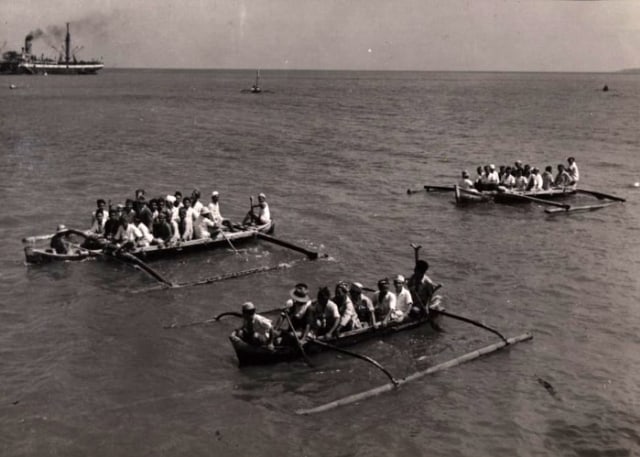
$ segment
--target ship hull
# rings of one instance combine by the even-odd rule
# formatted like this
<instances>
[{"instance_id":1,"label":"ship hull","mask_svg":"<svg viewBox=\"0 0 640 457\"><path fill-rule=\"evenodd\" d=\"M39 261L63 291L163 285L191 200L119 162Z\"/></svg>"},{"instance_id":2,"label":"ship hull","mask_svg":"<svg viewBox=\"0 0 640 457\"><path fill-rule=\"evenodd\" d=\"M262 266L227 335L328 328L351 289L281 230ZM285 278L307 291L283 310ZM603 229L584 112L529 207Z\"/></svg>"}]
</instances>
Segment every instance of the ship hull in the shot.
<instances>
[{"instance_id":1,"label":"ship hull","mask_svg":"<svg viewBox=\"0 0 640 457\"><path fill-rule=\"evenodd\" d=\"M18 73L33 74L97 74L97 72L104 68L104 64L98 63L75 64L53 63L22 63L18 68Z\"/></svg>"}]
</instances>

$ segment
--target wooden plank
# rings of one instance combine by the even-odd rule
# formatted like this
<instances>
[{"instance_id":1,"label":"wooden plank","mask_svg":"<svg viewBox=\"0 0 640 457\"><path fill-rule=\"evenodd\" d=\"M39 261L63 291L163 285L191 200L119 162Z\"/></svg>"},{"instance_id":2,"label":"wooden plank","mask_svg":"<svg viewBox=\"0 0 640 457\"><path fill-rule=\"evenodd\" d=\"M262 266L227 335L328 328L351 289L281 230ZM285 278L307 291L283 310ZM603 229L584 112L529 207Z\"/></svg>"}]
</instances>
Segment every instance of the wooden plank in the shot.
<instances>
[{"instance_id":1,"label":"wooden plank","mask_svg":"<svg viewBox=\"0 0 640 457\"><path fill-rule=\"evenodd\" d=\"M342 406L355 403L381 394L395 389L404 384L434 373L456 366L517 343L532 339L531 333L524 333L524 334L514 337L508 339L509 345L503 341L498 342L468 353L464 355L421 371L415 373L402 379L398 380L397 386L393 383L388 383L369 390L365 391L342 398L316 407L296 410L295 413L299 415L305 415L314 414L330 410Z\"/></svg>"},{"instance_id":2,"label":"wooden plank","mask_svg":"<svg viewBox=\"0 0 640 457\"><path fill-rule=\"evenodd\" d=\"M563 213L565 214L571 212L588 211L592 211L610 206L618 202L611 202L595 205L575 206L571 206L567 209L555 208L548 208L544 211L549 214L554 214Z\"/></svg>"}]
</instances>

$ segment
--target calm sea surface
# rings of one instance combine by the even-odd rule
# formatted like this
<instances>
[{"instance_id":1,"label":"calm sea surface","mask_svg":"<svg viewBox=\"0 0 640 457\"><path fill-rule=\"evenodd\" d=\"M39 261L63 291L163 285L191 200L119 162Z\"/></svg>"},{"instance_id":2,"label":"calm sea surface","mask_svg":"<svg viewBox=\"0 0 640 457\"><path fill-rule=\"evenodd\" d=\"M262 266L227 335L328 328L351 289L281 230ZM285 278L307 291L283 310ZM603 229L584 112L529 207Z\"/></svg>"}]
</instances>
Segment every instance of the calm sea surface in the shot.
<instances>
[{"instance_id":1,"label":"calm sea surface","mask_svg":"<svg viewBox=\"0 0 640 457\"><path fill-rule=\"evenodd\" d=\"M108 71L92 77L53 77L4 76L0 78L0 189L4 209L0 229L0 456L415 456L627 456L640 454L640 190L631 185L640 180L640 75L620 74L397 73L389 72L262 72L263 95L241 93L254 82L251 71ZM227 337L239 323L234 317L212 325L166 330L163 325L203 320L252 300L262 310L283 304L293 284L306 281L313 289L347 279L373 286L379 278L412 271L412 242L422 244L449 311L481 320L511 337L530 330L534 340L406 385L398 391L315 416L296 416L295 412L385 383L382 373L356 359L327 353L314 358L314 369L301 362L240 370ZM284 264L287 268L193 288L146 291L155 282L138 270L102 260L33 267L24 265L21 237L52 232L58 223L86 229L97 197L122 202L140 186L153 196L199 188L206 198L214 188L220 192L223 215L238 220L247 212L250 196L265 191L281 238L330 255L326 260L302 262L299 253L266 243L247 244L239 256L228 250L153 262L152 267L176 281L189 281L257 267ZM571 154L578 160L582 187L624 196L628 202L589 213L549 217L539 205L456 207L451 194L407 194L407 188L453 184L462 169L488 163L509 164L518 159L539 166L564 162ZM497 341L495 335L458 321L444 320L444 333L421 329L357 346L399 378ZM554 386L550 393L537 378ZM572 201L597 202L582 196Z\"/></svg>"}]
</instances>

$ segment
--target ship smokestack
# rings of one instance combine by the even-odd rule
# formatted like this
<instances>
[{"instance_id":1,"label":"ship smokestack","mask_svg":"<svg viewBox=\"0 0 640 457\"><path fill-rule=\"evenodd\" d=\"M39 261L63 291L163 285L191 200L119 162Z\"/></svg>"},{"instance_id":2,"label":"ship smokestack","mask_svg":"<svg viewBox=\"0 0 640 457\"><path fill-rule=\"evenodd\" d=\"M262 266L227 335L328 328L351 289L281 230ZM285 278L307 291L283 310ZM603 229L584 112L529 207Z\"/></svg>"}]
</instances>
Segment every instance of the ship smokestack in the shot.
<instances>
[{"instance_id":1,"label":"ship smokestack","mask_svg":"<svg viewBox=\"0 0 640 457\"><path fill-rule=\"evenodd\" d=\"M27 55L31 54L31 49L33 37L30 33L29 35L26 36L25 41L24 51Z\"/></svg>"},{"instance_id":2,"label":"ship smokestack","mask_svg":"<svg viewBox=\"0 0 640 457\"><path fill-rule=\"evenodd\" d=\"M65 61L68 63L70 61L71 41L69 29L69 23L67 23L67 31L65 41Z\"/></svg>"}]
</instances>

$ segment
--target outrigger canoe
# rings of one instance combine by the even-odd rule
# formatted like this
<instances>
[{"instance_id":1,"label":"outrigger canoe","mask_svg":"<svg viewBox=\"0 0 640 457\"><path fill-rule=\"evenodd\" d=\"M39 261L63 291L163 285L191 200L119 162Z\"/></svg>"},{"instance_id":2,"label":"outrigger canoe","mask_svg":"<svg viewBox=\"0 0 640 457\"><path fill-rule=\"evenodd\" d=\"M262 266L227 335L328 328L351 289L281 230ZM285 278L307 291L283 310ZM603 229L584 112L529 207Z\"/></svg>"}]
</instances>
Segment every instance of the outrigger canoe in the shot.
<instances>
[{"instance_id":1,"label":"outrigger canoe","mask_svg":"<svg viewBox=\"0 0 640 457\"><path fill-rule=\"evenodd\" d=\"M373 327L368 326L363 328L341 333L337 337L331 338L318 337L318 341L339 347L350 346L364 341L415 328L431 323L433 327L436 327L441 317L438 311L445 311L441 304L442 297L437 295L432 298L429 307L430 311L429 315L421 318L401 321L392 321L385 326ZM289 361L302 357L300 350L296 344L288 345L276 345L272 351L266 347L251 345L232 333L229 338L237 356L240 366L255 365L266 365ZM327 350L326 347L308 341L302 344L306 354L312 354Z\"/></svg>"},{"instance_id":2,"label":"outrigger canoe","mask_svg":"<svg viewBox=\"0 0 640 457\"><path fill-rule=\"evenodd\" d=\"M454 189L455 193L455 200L458 205L464 204L493 201L497 203L528 203L535 199L551 200L560 199L576 194L577 191L575 187L569 187L537 191L492 190L490 191L480 191L473 189L464 189L456 185Z\"/></svg>"},{"instance_id":3,"label":"outrigger canoe","mask_svg":"<svg viewBox=\"0 0 640 457\"><path fill-rule=\"evenodd\" d=\"M266 224L257 226L253 225L240 227L233 231L218 232L214 237L186 241L162 247L155 245L133 249L129 253L142 260L150 260L175 256L185 253L198 252L210 249L227 246L231 243L236 244L254 239L258 233L272 233L275 228L275 223L273 220ZM102 249L87 249L79 247L68 254L59 254L48 248L38 248L32 245L24 248L26 262L32 264L39 264L60 261L78 261L108 253ZM69 233L87 237L85 233L75 230L68 230Z\"/></svg>"}]
</instances>

